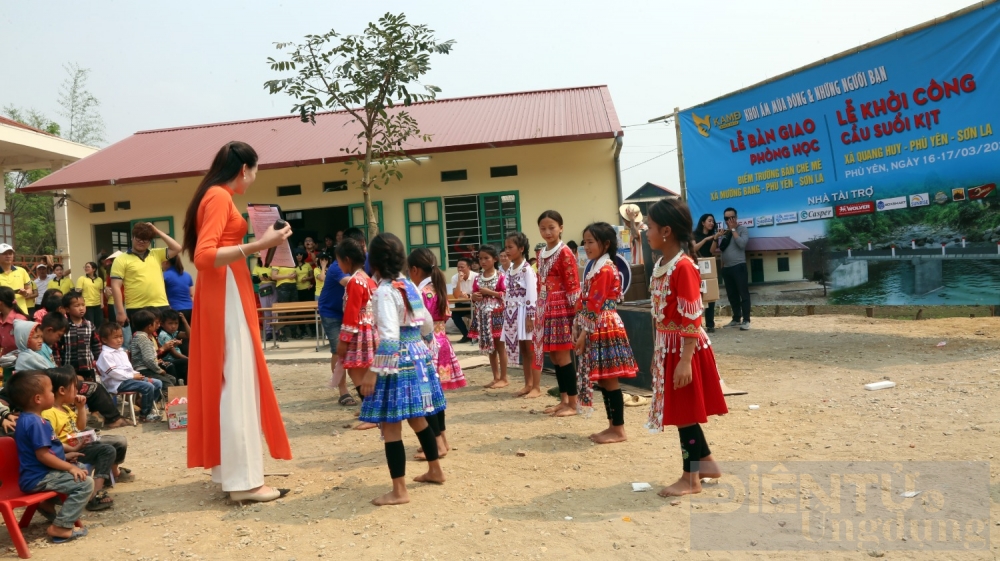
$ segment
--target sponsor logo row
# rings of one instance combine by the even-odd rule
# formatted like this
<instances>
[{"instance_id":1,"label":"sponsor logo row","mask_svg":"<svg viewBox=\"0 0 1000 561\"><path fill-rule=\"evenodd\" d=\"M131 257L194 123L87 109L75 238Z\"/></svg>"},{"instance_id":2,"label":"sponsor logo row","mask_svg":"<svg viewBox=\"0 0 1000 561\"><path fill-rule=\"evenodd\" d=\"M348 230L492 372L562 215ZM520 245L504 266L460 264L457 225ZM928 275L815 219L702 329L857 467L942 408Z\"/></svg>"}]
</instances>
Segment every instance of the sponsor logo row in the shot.
<instances>
[{"instance_id":1,"label":"sponsor logo row","mask_svg":"<svg viewBox=\"0 0 1000 561\"><path fill-rule=\"evenodd\" d=\"M950 200L959 201L984 199L996 190L996 185L992 183L971 188L953 188L950 199L945 191L938 191L932 199L929 193L924 193L870 201L855 202L829 207L808 209L797 212L790 212L739 219L738 224L749 228L769 226L825 219L860 215L906 208L914 208L928 206L933 202L943 204Z\"/></svg>"}]
</instances>

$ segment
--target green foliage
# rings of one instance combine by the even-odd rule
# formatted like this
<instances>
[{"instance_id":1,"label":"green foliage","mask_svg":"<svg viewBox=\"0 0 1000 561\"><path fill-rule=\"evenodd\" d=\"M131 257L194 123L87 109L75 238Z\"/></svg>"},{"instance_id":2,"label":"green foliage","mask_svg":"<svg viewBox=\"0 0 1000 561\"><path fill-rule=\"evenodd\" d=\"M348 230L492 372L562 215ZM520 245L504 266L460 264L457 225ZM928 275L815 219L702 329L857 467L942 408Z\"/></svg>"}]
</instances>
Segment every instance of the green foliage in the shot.
<instances>
[{"instance_id":1,"label":"green foliage","mask_svg":"<svg viewBox=\"0 0 1000 561\"><path fill-rule=\"evenodd\" d=\"M834 219L829 223L827 236L832 246L840 250L863 247L870 240L884 243L898 229L917 224L924 224L937 227L948 227L966 236L969 241L981 241L983 231L1000 226L1000 206L987 199L983 201L950 202L942 205L936 204L924 207Z\"/></svg>"},{"instance_id":2,"label":"green foliage","mask_svg":"<svg viewBox=\"0 0 1000 561\"><path fill-rule=\"evenodd\" d=\"M18 254L54 254L56 246L53 201L52 195L19 193L19 189L49 174L49 169L4 174L4 193L7 211L12 217L14 238L13 244ZM9 105L0 110L7 117L18 122L55 135L60 135L60 126L35 109L22 109Z\"/></svg>"},{"instance_id":3,"label":"green foliage","mask_svg":"<svg viewBox=\"0 0 1000 561\"><path fill-rule=\"evenodd\" d=\"M91 146L96 146L104 142L104 123L98 111L100 104L99 100L87 90L87 81L90 70L81 68L75 62L64 66L68 75L61 88L58 102L62 109L60 115L67 119L69 124L66 138L74 142Z\"/></svg>"},{"instance_id":4,"label":"green foliage","mask_svg":"<svg viewBox=\"0 0 1000 561\"><path fill-rule=\"evenodd\" d=\"M14 238L13 244L17 253L25 255L54 254L56 249L55 218L52 195L21 193L20 189L48 175L51 170L33 170L4 174L4 193L7 210L12 216ZM72 141L91 146L104 142L104 124L97 110L100 104L98 100L87 88L87 80L90 70L81 68L75 63L64 66L67 76L60 91L59 103L62 109L59 114L67 119L69 124L67 138ZM8 104L0 112L10 119L57 136L62 136L63 127L35 109L22 109Z\"/></svg>"},{"instance_id":5,"label":"green foliage","mask_svg":"<svg viewBox=\"0 0 1000 561\"><path fill-rule=\"evenodd\" d=\"M408 106L414 102L433 100L441 90L437 86L420 84L420 78L430 70L430 55L448 54L455 43L451 40L438 42L428 26L408 23L405 14L386 13L375 23L370 23L361 34L343 35L333 30L321 35L307 35L302 43L279 42L274 45L287 57L281 60L269 57L268 62L272 70L281 73L294 72L289 76L265 82L264 87L272 94L286 93L297 100L290 112L299 114L303 122L314 123L317 111L346 111L361 129L356 135L357 143L339 149L350 157L345 174L353 167L361 172L360 187L363 191L369 236L378 234L377 220L371 204L370 189L403 178L398 164L408 156L402 145L414 137L426 142L431 138L421 132L415 119L405 109L393 110L397 105Z\"/></svg>"}]
</instances>

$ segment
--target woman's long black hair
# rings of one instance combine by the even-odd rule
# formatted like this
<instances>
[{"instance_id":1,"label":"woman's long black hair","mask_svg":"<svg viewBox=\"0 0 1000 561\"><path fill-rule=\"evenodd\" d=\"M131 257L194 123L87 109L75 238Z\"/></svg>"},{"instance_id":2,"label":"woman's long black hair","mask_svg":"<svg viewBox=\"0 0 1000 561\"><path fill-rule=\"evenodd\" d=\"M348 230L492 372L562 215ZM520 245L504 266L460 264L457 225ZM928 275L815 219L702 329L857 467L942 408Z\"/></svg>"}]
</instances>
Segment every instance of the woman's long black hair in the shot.
<instances>
[{"instance_id":1,"label":"woman's long black hair","mask_svg":"<svg viewBox=\"0 0 1000 561\"><path fill-rule=\"evenodd\" d=\"M714 219L714 216L710 213L706 213L701 216L698 220L697 225L694 231L702 235L711 234L711 232L704 232L705 225L705 221L710 217Z\"/></svg>"},{"instance_id":2,"label":"woman's long black hair","mask_svg":"<svg viewBox=\"0 0 1000 561\"><path fill-rule=\"evenodd\" d=\"M197 188L186 212L184 224L183 251L187 251L193 260L198 239L197 224L199 207L208 189L214 186L227 184L236 178L240 173L245 164L249 170L257 166L258 155L250 145L239 141L232 141L223 146L216 155L207 173Z\"/></svg>"}]
</instances>

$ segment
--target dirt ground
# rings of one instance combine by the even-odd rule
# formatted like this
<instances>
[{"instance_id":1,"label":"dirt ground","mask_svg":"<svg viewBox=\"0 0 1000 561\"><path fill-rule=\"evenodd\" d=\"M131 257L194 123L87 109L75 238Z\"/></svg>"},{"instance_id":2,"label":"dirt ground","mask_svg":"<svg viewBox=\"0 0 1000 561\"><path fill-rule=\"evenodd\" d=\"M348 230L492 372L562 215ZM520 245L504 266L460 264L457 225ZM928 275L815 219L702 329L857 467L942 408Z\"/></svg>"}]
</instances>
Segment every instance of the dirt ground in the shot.
<instances>
[{"instance_id":1,"label":"dirt ground","mask_svg":"<svg viewBox=\"0 0 1000 561\"><path fill-rule=\"evenodd\" d=\"M987 536L1000 524L1000 477L995 466L989 469L989 482L971 481L982 491L978 506L989 509L988 527L979 531L979 551L899 551L890 546L850 541L840 551L763 551L753 538L731 551L692 550L691 521L702 505L687 497L674 504L653 492L633 493L631 482L649 482L656 490L679 475L680 452L675 431L654 435L643 429L648 407L626 409L627 443L595 446L586 437L606 426L602 409L589 418L553 419L533 412L552 402L548 396L530 401L510 397L521 372L512 369L510 390L483 390L489 368L469 369L470 387L448 393L448 437L454 448L443 463L448 481L444 486L410 485L410 505L376 508L367 501L390 488L379 432L346 430L357 408L341 408L326 385L328 365L274 365L272 371L296 459L289 462L266 461L266 471L292 474L267 478L270 485L293 488L292 495L273 503L242 507L230 503L202 470L185 469L185 434L157 424L119 430L130 439L129 462L139 480L114 488L115 509L85 515L91 535L71 544L54 546L44 542L44 522L39 516L26 532L36 560L312 559L317 558L398 559L761 559L869 559L996 559L998 548ZM705 428L713 451L725 470L725 461L990 461L1000 442L996 397L1000 379L1000 318L933 319L920 322L846 316L755 318L752 332L721 330L712 337L725 382L750 394L727 398L731 414L711 420ZM887 378L898 383L896 388L868 393L862 385ZM406 429L403 438L410 456L417 450L416 438ZM4 536L0 559L17 557ZM423 472L421 463L409 462L408 478ZM720 494L721 485L706 485L702 497ZM737 529L720 526L720 535Z\"/></svg>"}]
</instances>

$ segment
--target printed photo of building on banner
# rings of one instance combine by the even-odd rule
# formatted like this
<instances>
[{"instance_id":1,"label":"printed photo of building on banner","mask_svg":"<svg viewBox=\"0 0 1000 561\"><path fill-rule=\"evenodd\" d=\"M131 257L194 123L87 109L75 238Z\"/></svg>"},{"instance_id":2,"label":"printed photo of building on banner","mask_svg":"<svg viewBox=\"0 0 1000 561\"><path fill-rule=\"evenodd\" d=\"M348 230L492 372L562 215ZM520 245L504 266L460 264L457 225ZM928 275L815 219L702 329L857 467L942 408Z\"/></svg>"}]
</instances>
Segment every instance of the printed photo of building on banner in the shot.
<instances>
[{"instance_id":1,"label":"printed photo of building on banner","mask_svg":"<svg viewBox=\"0 0 1000 561\"><path fill-rule=\"evenodd\" d=\"M1000 304L1000 199L995 189L1000 177L1000 64L1000 4L972 7L678 113L687 193L693 216L711 212L719 223L725 207L734 207L753 238L789 239L803 245L803 279L828 281L831 304ZM764 256L747 255L751 271Z\"/></svg>"}]
</instances>

